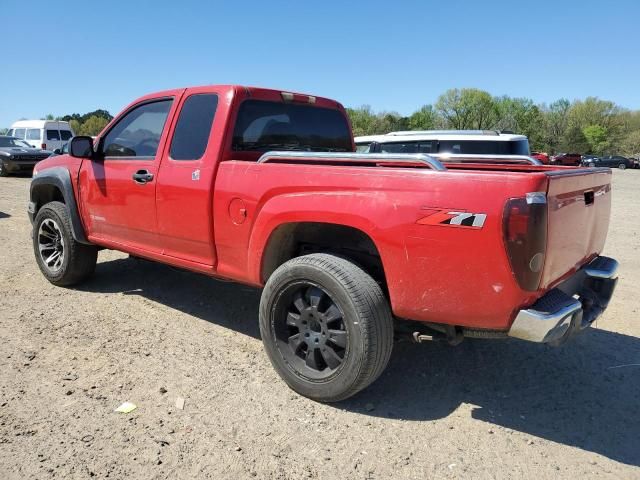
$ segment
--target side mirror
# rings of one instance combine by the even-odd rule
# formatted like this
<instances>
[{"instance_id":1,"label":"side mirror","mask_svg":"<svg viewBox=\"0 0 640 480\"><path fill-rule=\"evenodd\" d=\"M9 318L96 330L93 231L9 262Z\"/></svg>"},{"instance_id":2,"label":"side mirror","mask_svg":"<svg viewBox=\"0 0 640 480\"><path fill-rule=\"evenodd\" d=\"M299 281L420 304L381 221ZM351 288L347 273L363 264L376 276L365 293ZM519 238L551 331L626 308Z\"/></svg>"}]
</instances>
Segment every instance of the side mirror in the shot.
<instances>
[{"instance_id":1,"label":"side mirror","mask_svg":"<svg viewBox=\"0 0 640 480\"><path fill-rule=\"evenodd\" d=\"M53 153L57 155L61 155L62 154L62 150L59 148L57 148L53 150Z\"/></svg>"},{"instance_id":2,"label":"side mirror","mask_svg":"<svg viewBox=\"0 0 640 480\"><path fill-rule=\"evenodd\" d=\"M91 158L93 155L93 141L91 137L87 136L74 136L70 141L69 150L69 154L74 157L83 158Z\"/></svg>"}]
</instances>

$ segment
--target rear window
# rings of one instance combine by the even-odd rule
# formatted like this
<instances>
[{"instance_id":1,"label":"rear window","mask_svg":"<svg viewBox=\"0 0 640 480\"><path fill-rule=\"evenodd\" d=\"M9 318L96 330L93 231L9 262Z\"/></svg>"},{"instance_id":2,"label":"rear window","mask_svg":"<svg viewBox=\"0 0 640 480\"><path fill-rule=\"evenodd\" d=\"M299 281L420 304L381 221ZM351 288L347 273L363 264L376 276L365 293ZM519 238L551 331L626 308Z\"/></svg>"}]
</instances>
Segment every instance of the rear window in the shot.
<instances>
[{"instance_id":1,"label":"rear window","mask_svg":"<svg viewBox=\"0 0 640 480\"><path fill-rule=\"evenodd\" d=\"M69 130L60 130L60 132L61 140L66 141L70 139L73 135L71 131Z\"/></svg>"},{"instance_id":2,"label":"rear window","mask_svg":"<svg viewBox=\"0 0 640 480\"><path fill-rule=\"evenodd\" d=\"M39 129L28 129L27 132L27 137L25 137L29 140L40 140L41 136L41 130Z\"/></svg>"},{"instance_id":3,"label":"rear window","mask_svg":"<svg viewBox=\"0 0 640 480\"><path fill-rule=\"evenodd\" d=\"M439 140L438 153L466 154L513 155L530 155L528 140L509 141L482 141L464 140L460 141L450 140Z\"/></svg>"},{"instance_id":4,"label":"rear window","mask_svg":"<svg viewBox=\"0 0 640 480\"><path fill-rule=\"evenodd\" d=\"M246 100L240 107L234 130L232 149L236 151L298 150L303 151L333 151L346 152L352 149L350 129L343 114L337 110L305 105L254 100Z\"/></svg>"},{"instance_id":5,"label":"rear window","mask_svg":"<svg viewBox=\"0 0 640 480\"><path fill-rule=\"evenodd\" d=\"M47 130L47 140L60 140L60 135L58 130Z\"/></svg>"},{"instance_id":6,"label":"rear window","mask_svg":"<svg viewBox=\"0 0 640 480\"><path fill-rule=\"evenodd\" d=\"M173 160L196 160L202 157L206 149L219 98L214 94L197 94L189 97L185 102L181 110L177 124L175 129L171 146L170 155Z\"/></svg>"}]
</instances>

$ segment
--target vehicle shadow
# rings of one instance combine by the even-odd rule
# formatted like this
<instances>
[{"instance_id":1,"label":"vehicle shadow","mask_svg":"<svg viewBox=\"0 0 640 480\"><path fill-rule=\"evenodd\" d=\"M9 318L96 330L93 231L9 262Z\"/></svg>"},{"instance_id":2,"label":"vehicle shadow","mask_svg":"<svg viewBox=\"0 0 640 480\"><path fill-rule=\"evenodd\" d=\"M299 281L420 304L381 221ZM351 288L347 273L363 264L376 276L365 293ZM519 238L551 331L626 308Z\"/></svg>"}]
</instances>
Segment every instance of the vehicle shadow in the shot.
<instances>
[{"instance_id":1,"label":"vehicle shadow","mask_svg":"<svg viewBox=\"0 0 640 480\"><path fill-rule=\"evenodd\" d=\"M640 338L591 328L561 347L556 348L515 340L466 340L455 348L440 343L420 344L397 342L389 365L382 377L362 393L335 406L364 415L418 421L443 419L464 404L471 404L474 419L600 454L622 463L640 466L640 449L637 444L640 433L640 366L634 365L640 363ZM256 289L229 283L155 263L132 259L121 259L98 264L96 276L82 286L82 290L139 295L213 323L233 329L256 339L260 338L257 317L260 291Z\"/></svg>"},{"instance_id":2,"label":"vehicle shadow","mask_svg":"<svg viewBox=\"0 0 640 480\"><path fill-rule=\"evenodd\" d=\"M11 215L2 211L0 211L0 219L9 218L11 217Z\"/></svg>"},{"instance_id":3,"label":"vehicle shadow","mask_svg":"<svg viewBox=\"0 0 640 480\"><path fill-rule=\"evenodd\" d=\"M158 263L132 258L126 258L98 263L95 275L88 281L77 287L79 290L107 293L122 293L126 295L137 295L194 316L203 320L233 329L256 339L260 339L257 315L261 291L255 288L214 279L208 276L190 272Z\"/></svg>"},{"instance_id":4,"label":"vehicle shadow","mask_svg":"<svg viewBox=\"0 0 640 480\"><path fill-rule=\"evenodd\" d=\"M381 378L362 394L343 403L340 407L369 415L410 420L432 420L446 417L464 403L472 405L472 418L481 421L597 453L622 463L640 466L640 364L640 338L592 328L558 348L515 340L467 340L457 347L404 343L397 343L389 366ZM371 402L376 408L368 413L363 406Z\"/></svg>"}]
</instances>

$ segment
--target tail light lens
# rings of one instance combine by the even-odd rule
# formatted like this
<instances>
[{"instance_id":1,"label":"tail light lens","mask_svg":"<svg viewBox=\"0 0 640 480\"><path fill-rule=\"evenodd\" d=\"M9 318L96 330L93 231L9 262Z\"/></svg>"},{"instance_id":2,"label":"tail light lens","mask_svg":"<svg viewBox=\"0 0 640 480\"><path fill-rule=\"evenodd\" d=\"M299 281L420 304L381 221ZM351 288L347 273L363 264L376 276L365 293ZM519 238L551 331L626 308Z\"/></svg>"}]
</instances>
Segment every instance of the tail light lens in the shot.
<instances>
[{"instance_id":1,"label":"tail light lens","mask_svg":"<svg viewBox=\"0 0 640 480\"><path fill-rule=\"evenodd\" d=\"M522 198L514 198L507 201L504 212L503 221L503 228L506 248L512 270L521 288L528 291L534 291L538 289L540 282L544 265L547 241L547 210L546 195L542 192L533 192Z\"/></svg>"},{"instance_id":2,"label":"tail light lens","mask_svg":"<svg viewBox=\"0 0 640 480\"><path fill-rule=\"evenodd\" d=\"M41 149L46 150L46 145L47 147L46 143L42 143L41 145Z\"/></svg>"}]
</instances>

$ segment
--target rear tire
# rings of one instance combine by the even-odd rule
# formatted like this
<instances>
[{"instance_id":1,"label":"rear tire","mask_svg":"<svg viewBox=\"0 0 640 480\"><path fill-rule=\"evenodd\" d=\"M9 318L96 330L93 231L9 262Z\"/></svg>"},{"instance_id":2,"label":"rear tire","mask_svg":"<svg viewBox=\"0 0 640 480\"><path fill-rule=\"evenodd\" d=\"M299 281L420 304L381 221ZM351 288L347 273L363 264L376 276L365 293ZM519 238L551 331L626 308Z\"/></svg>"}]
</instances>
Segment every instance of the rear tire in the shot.
<instances>
[{"instance_id":1,"label":"rear tire","mask_svg":"<svg viewBox=\"0 0 640 480\"><path fill-rule=\"evenodd\" d=\"M389 305L379 285L363 270L349 261L329 254L313 254L292 259L279 267L268 280L262 294L260 308L260 330L265 349L274 368L284 381L297 393L320 402L334 402L346 399L365 388L378 378L388 363L393 345L393 321Z\"/></svg>"},{"instance_id":2,"label":"rear tire","mask_svg":"<svg viewBox=\"0 0 640 480\"><path fill-rule=\"evenodd\" d=\"M48 281L57 286L69 286L79 283L93 274L97 261L97 247L80 243L73 238L70 217L67 206L60 202L51 202L44 205L38 212L34 221L33 242L34 253L40 270Z\"/></svg>"}]
</instances>

